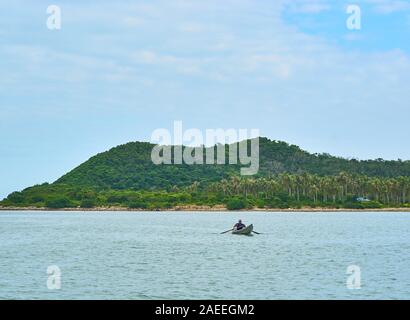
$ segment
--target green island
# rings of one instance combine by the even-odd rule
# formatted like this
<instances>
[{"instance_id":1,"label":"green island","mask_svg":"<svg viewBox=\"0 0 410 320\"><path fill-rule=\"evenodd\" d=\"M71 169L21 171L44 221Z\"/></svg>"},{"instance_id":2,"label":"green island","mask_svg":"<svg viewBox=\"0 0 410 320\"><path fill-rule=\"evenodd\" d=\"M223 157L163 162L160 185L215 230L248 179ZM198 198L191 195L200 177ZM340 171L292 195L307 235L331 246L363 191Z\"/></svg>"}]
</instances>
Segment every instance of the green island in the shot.
<instances>
[{"instance_id":1,"label":"green island","mask_svg":"<svg viewBox=\"0 0 410 320\"><path fill-rule=\"evenodd\" d=\"M294 145L290 145L284 142L259 138L259 172L253 176L240 176L241 165L186 165L155 165L151 159L151 152L154 145L146 142L133 142L118 146L93 157L54 182L37 185L12 193L0 203L2 209L14 208L25 209L43 208L48 209L88 209L159 210L211 208L233 210L261 210L314 208L319 209L357 209L410 208L410 161L377 159L373 160L346 159L325 154L311 154ZM225 145L225 154L228 155L230 145Z\"/></svg>"}]
</instances>

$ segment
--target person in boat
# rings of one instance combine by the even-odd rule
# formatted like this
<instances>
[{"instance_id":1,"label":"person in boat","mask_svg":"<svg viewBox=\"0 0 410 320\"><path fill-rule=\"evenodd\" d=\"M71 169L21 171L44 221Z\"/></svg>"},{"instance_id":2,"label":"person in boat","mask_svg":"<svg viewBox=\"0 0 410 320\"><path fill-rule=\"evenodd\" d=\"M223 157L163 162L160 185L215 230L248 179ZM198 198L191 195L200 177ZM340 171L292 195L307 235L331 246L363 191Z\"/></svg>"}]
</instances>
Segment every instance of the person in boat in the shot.
<instances>
[{"instance_id":1,"label":"person in boat","mask_svg":"<svg viewBox=\"0 0 410 320\"><path fill-rule=\"evenodd\" d=\"M239 220L238 223L235 224L233 228L235 230L240 230L246 227L246 225L242 223L242 220Z\"/></svg>"}]
</instances>

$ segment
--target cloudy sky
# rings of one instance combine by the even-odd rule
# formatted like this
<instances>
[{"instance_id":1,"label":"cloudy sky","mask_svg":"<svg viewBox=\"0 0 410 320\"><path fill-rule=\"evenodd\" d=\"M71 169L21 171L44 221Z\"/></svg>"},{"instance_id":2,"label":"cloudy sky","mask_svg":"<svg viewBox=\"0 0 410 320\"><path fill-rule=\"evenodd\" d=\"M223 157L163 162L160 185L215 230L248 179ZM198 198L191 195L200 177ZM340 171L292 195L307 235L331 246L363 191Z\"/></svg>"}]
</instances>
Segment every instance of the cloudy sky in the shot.
<instances>
[{"instance_id":1,"label":"cloudy sky","mask_svg":"<svg viewBox=\"0 0 410 320\"><path fill-rule=\"evenodd\" d=\"M344 157L364 158L410 159L410 128L410 0L358 0L354 2L323 0L218 0L90 1L0 1L0 197L36 183L51 182L96 153L125 142L140 140L148 141L156 128L172 128L174 120L182 120L185 128L258 128L263 136L296 144L311 152L325 152ZM62 15L62 30L49 30L46 25L47 7L52 4L59 5ZM357 4L361 9L361 30L349 30L345 22L349 17L345 10L349 4Z\"/></svg>"}]
</instances>

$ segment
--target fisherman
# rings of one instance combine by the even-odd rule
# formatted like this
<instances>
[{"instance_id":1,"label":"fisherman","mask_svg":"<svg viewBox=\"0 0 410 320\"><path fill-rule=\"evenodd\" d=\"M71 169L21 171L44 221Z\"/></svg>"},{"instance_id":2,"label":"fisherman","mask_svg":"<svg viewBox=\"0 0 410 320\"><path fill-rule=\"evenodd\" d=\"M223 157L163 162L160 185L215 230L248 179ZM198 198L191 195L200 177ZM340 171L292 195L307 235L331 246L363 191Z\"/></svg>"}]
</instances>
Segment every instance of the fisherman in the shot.
<instances>
[{"instance_id":1,"label":"fisherman","mask_svg":"<svg viewBox=\"0 0 410 320\"><path fill-rule=\"evenodd\" d=\"M242 223L242 222L241 218L238 222L238 223L235 224L233 228L235 230L240 230L246 227L246 225Z\"/></svg>"}]
</instances>

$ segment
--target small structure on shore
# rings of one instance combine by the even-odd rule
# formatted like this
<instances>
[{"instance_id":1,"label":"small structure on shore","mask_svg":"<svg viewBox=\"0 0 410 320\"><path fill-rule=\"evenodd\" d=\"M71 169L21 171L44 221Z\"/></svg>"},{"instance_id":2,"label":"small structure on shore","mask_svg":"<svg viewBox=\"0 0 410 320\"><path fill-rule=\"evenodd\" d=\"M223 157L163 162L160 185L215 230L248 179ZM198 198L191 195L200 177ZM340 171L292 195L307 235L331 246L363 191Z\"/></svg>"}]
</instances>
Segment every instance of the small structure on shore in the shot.
<instances>
[{"instance_id":1,"label":"small structure on shore","mask_svg":"<svg viewBox=\"0 0 410 320\"><path fill-rule=\"evenodd\" d=\"M355 201L360 202L370 202L371 200L364 197L359 197L355 199L357 200Z\"/></svg>"}]
</instances>

